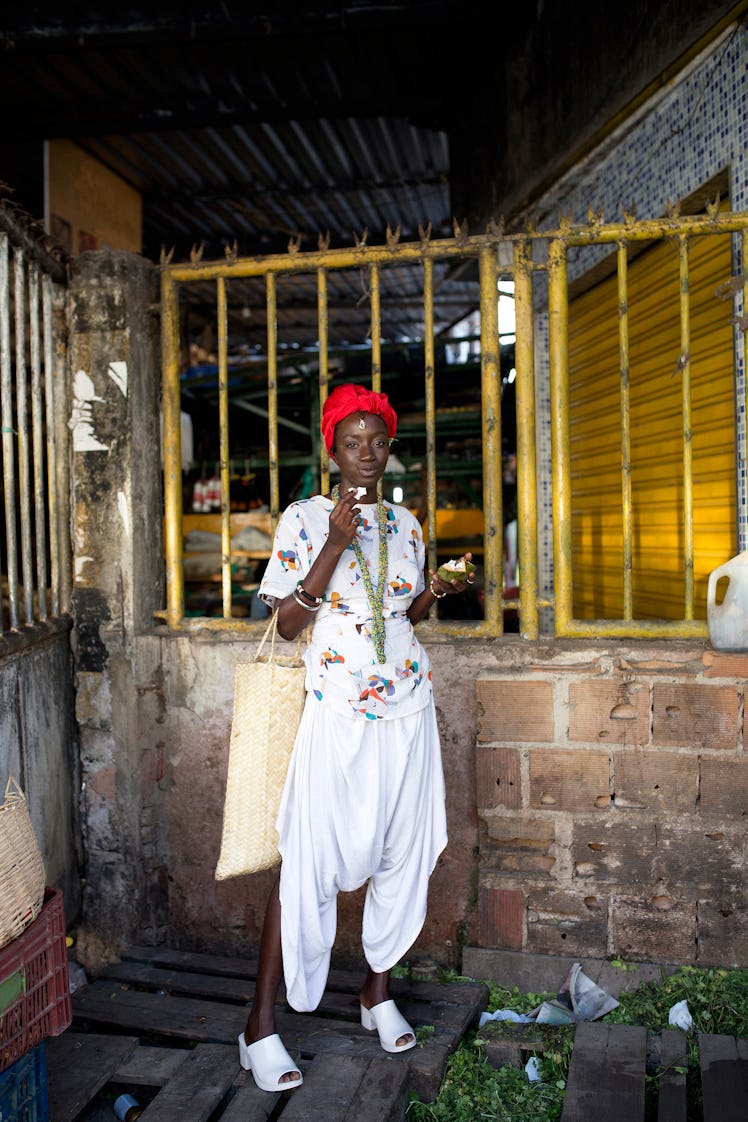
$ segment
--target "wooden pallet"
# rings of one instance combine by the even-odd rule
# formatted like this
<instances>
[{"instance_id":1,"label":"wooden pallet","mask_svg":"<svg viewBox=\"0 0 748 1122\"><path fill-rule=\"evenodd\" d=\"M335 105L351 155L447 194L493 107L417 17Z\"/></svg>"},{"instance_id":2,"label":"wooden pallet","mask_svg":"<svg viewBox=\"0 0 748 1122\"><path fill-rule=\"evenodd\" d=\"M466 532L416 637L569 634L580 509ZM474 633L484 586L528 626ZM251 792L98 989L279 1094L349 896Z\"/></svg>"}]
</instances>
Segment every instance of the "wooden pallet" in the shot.
<instances>
[{"instance_id":1,"label":"wooden pallet","mask_svg":"<svg viewBox=\"0 0 748 1122\"><path fill-rule=\"evenodd\" d=\"M360 1026L357 997L361 976L332 970L323 1002L314 1014L301 1015L279 1006L278 1028L290 1053L300 1064L305 1083L299 1091L270 1094L256 1090L252 1077L239 1069L237 1041L253 996L257 961L153 948L133 948L120 963L105 969L95 980L73 996L73 1027L58 1038L46 1041L51 1122L94 1122L96 1097L107 1087L134 1094L147 1103L142 1122L202 1122L209 1118L226 1122L265 1122L270 1114L284 1122L386 1122L403 1119L410 1091L425 1101L433 1101L441 1084L447 1059L485 1007L488 989L482 984L393 981L392 990L403 1013L420 1035L417 1048L390 1057L380 1049L377 1038Z\"/></svg>"},{"instance_id":2,"label":"wooden pallet","mask_svg":"<svg viewBox=\"0 0 748 1122\"><path fill-rule=\"evenodd\" d=\"M658 1081L657 1122L687 1122L686 1081L686 1036L680 1031L664 1031L654 1044L644 1028L633 1026L579 1023L576 1032L561 1122L592 1122L604 1117L609 1122L643 1122L647 1055L659 1052L659 1061L653 1066L661 1073ZM744 1122L748 1116L748 1040L721 1035L698 1035L703 1110L703 1122Z\"/></svg>"},{"instance_id":3,"label":"wooden pallet","mask_svg":"<svg viewBox=\"0 0 748 1122\"><path fill-rule=\"evenodd\" d=\"M645 1028L596 1022L581 1022L575 1028L574 1041L561 1122L645 1122L645 1076L648 1070L657 1074L657 1122L687 1122L686 1058L687 1038L682 1031L668 1030L651 1037ZM704 1122L745 1122L748 1117L748 1039L719 1035L698 1035ZM495 1068L506 1064L523 1065L529 1056L545 1050L554 1030L549 1026L530 1023L509 1024L488 1022L480 1031L488 1060Z\"/></svg>"}]
</instances>

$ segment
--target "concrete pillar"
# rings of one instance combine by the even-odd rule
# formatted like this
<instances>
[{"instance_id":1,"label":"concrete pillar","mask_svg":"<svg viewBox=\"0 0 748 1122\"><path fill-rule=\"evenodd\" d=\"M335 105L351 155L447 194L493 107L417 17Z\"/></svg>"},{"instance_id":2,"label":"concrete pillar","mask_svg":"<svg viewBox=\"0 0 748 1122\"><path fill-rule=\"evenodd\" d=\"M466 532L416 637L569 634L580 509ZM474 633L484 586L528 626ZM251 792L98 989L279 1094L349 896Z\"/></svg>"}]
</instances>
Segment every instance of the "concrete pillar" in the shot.
<instances>
[{"instance_id":1,"label":"concrete pillar","mask_svg":"<svg viewBox=\"0 0 748 1122\"><path fill-rule=\"evenodd\" d=\"M72 499L74 648L81 765L85 868L82 933L92 946L90 957L107 956L133 939L138 929L142 881L140 803L140 763L134 659L136 637L153 627L153 612L162 606L161 487L159 423L159 359L155 266L137 255L116 250L85 253L76 260L70 290L68 423L72 431Z\"/></svg>"}]
</instances>

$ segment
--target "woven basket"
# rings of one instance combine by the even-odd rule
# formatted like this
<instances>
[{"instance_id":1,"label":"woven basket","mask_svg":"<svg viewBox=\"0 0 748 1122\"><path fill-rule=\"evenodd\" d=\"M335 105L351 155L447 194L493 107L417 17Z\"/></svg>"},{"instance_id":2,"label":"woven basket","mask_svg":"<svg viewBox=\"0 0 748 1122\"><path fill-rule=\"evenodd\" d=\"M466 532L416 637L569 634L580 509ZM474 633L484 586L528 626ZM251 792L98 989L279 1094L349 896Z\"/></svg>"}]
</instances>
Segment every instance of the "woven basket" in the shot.
<instances>
[{"instance_id":1,"label":"woven basket","mask_svg":"<svg viewBox=\"0 0 748 1122\"><path fill-rule=\"evenodd\" d=\"M253 662L236 664L233 711L221 846L214 878L221 880L270 868L279 862L275 824L287 771L305 699L305 665L302 659L300 638L293 656L282 656L274 653L278 615L274 612ZM271 639L270 654L263 657L262 650L269 635Z\"/></svg>"},{"instance_id":2,"label":"woven basket","mask_svg":"<svg viewBox=\"0 0 748 1122\"><path fill-rule=\"evenodd\" d=\"M0 948L11 942L37 917L42 908L46 876L44 865L23 793L11 776L7 782L4 802L0 807Z\"/></svg>"}]
</instances>

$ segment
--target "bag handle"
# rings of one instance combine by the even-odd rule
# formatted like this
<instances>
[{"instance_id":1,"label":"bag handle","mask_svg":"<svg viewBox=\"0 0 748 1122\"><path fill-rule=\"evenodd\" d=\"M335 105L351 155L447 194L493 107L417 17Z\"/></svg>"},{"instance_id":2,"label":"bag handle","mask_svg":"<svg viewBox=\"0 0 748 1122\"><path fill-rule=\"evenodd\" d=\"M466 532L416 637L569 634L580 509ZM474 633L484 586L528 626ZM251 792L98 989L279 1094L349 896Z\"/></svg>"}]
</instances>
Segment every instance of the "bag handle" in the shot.
<instances>
[{"instance_id":1,"label":"bag handle","mask_svg":"<svg viewBox=\"0 0 748 1122\"><path fill-rule=\"evenodd\" d=\"M271 638L269 661L273 662L275 651L275 642L277 634L277 627L278 609L276 608L272 613L271 617L255 654L255 660L258 660L269 635ZM297 638L296 645L296 655L297 659L301 659L301 641L303 632L300 632ZM307 641L307 645L309 642L309 628L306 629Z\"/></svg>"},{"instance_id":2,"label":"bag handle","mask_svg":"<svg viewBox=\"0 0 748 1122\"><path fill-rule=\"evenodd\" d=\"M14 776L10 775L6 784L4 800L6 801L19 798L25 801L25 797L23 792L17 782Z\"/></svg>"},{"instance_id":3,"label":"bag handle","mask_svg":"<svg viewBox=\"0 0 748 1122\"><path fill-rule=\"evenodd\" d=\"M274 650L275 639L277 631L277 610L274 610L263 635L255 655L255 661L259 658L269 635L272 633L270 659L272 661Z\"/></svg>"}]
</instances>

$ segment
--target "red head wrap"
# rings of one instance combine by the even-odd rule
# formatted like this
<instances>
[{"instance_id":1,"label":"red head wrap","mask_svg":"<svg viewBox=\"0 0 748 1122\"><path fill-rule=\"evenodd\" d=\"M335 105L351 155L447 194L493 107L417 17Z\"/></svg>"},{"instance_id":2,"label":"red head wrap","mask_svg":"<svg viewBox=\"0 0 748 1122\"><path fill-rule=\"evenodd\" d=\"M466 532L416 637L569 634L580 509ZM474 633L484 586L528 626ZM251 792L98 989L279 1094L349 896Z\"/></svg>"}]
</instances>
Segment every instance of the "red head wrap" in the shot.
<instances>
[{"instance_id":1,"label":"red head wrap","mask_svg":"<svg viewBox=\"0 0 748 1122\"><path fill-rule=\"evenodd\" d=\"M332 451L335 429L338 423L354 413L368 413L382 417L386 425L389 437L394 437L397 429L397 417L385 393L378 393L356 384L345 384L336 387L326 400L322 412L321 431L328 454Z\"/></svg>"}]
</instances>

